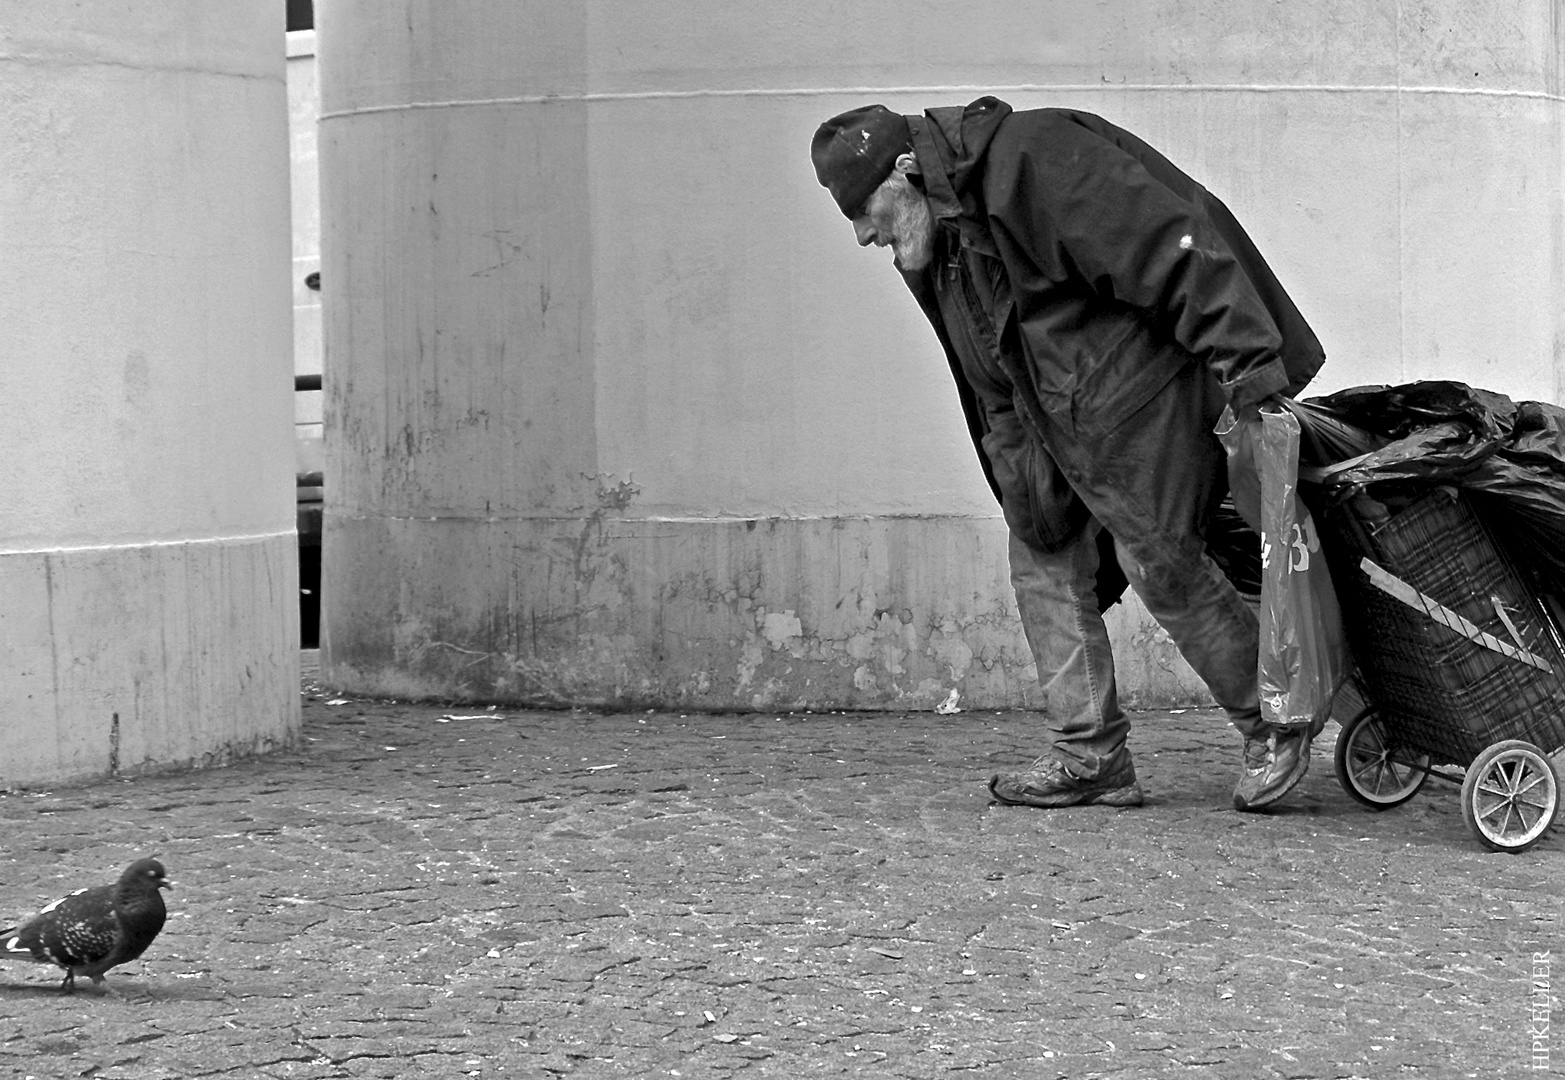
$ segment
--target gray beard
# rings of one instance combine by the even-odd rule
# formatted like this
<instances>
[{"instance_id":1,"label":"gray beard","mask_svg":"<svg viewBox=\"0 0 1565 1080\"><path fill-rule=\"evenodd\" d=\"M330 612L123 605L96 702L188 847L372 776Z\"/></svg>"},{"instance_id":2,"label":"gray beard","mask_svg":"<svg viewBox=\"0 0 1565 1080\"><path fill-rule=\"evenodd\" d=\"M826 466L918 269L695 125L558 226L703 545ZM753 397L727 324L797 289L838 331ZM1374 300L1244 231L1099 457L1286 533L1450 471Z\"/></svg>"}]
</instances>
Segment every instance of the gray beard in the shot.
<instances>
[{"instance_id":1,"label":"gray beard","mask_svg":"<svg viewBox=\"0 0 1565 1080\"><path fill-rule=\"evenodd\" d=\"M917 190L909 186L899 192L893 214L893 228L896 238L892 243L895 265L904 272L919 272L926 268L933 259L933 222L927 201Z\"/></svg>"}]
</instances>

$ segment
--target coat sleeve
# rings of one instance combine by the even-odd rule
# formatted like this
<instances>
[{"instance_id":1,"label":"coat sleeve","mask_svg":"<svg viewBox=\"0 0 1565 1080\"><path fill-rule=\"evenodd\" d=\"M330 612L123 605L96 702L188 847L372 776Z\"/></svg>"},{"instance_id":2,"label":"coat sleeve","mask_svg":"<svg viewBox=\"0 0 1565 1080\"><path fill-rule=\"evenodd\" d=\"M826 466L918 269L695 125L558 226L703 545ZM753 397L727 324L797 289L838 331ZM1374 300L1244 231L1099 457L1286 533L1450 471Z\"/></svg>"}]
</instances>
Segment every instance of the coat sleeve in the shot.
<instances>
[{"instance_id":1,"label":"coat sleeve","mask_svg":"<svg viewBox=\"0 0 1565 1080\"><path fill-rule=\"evenodd\" d=\"M1012 153L991 154L987 190L1006 194L998 206L991 196L988 215L999 242L1020 254L1038 276L1033 287L1068 287L1071 282L1138 309L1165 333L1209 366L1236 408L1256 403L1288 387L1280 331L1238 259L1212 222L1204 204L1211 196L1187 177L1183 194L1160 181L1140 159L1108 139L1075 124L1062 124L1045 137L1021 140ZM1012 276L1024 309L1029 282Z\"/></svg>"}]
</instances>

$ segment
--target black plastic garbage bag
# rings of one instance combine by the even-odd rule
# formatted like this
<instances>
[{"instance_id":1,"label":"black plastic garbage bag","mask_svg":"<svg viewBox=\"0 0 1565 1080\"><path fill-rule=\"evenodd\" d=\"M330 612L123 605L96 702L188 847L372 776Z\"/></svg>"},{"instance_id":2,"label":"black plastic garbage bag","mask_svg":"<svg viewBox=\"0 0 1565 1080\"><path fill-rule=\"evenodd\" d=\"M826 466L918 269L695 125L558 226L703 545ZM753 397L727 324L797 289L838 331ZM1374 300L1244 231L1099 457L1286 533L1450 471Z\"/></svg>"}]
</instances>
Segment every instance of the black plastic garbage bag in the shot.
<instances>
[{"instance_id":1,"label":"black plastic garbage bag","mask_svg":"<svg viewBox=\"0 0 1565 1080\"><path fill-rule=\"evenodd\" d=\"M1307 465L1328 465L1361 456L1383 447L1391 440L1344 419L1342 415L1311 402L1279 397L1280 402L1298 419L1300 426L1299 461Z\"/></svg>"},{"instance_id":2,"label":"black plastic garbage bag","mask_svg":"<svg viewBox=\"0 0 1565 1080\"><path fill-rule=\"evenodd\" d=\"M1379 385L1351 388L1325 397L1309 399L1306 404L1316 406L1346 423L1390 439L1398 439L1421 429L1445 422L1461 422L1491 438L1502 438L1510 429L1516 408L1511 399L1493 392L1450 381L1430 380L1394 386Z\"/></svg>"},{"instance_id":3,"label":"black plastic garbage bag","mask_svg":"<svg viewBox=\"0 0 1565 1080\"><path fill-rule=\"evenodd\" d=\"M1304 402L1305 411L1296 411L1303 429L1314 429L1315 441L1308 446L1327 445L1325 453L1300 458L1314 468L1301 471L1301 477L1318 483L1334 498L1361 491L1371 496L1410 485L1447 484L1467 490L1505 546L1546 592L1565 593L1565 408L1542 402L1514 402L1504 395L1449 381L1430 381L1394 386L1365 386ZM1337 452L1355 444L1344 436L1344 426L1364 433L1358 445L1382 444L1359 455L1331 460Z\"/></svg>"},{"instance_id":4,"label":"black plastic garbage bag","mask_svg":"<svg viewBox=\"0 0 1565 1080\"><path fill-rule=\"evenodd\" d=\"M1238 514L1231 498L1223 501L1207 523L1205 536L1208 554L1241 594L1247 597L1259 597L1262 588L1261 573L1261 540L1259 534Z\"/></svg>"},{"instance_id":5,"label":"black plastic garbage bag","mask_svg":"<svg viewBox=\"0 0 1565 1080\"><path fill-rule=\"evenodd\" d=\"M1523 563L1533 567L1537 575L1547 583L1548 591L1565 594L1565 408L1534 402L1520 402L1510 438L1493 455L1463 479L1461 486L1473 494L1477 505L1504 531L1511 531L1510 544Z\"/></svg>"}]
</instances>

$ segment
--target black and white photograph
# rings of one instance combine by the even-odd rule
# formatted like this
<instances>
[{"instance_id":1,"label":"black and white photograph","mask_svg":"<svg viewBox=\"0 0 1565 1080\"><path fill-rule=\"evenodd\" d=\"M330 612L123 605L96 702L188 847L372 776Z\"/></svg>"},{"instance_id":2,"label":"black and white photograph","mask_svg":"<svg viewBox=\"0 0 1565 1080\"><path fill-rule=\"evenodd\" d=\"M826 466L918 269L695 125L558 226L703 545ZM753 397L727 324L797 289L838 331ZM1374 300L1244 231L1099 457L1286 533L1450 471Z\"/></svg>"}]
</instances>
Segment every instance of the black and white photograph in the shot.
<instances>
[{"instance_id":1,"label":"black and white photograph","mask_svg":"<svg viewBox=\"0 0 1565 1080\"><path fill-rule=\"evenodd\" d=\"M1565 22L1560 0L167 0L0 0L0 445L0 1074L23 1080L655 1079L1461 1080L1565 1074L1555 972L1565 934Z\"/></svg>"}]
</instances>

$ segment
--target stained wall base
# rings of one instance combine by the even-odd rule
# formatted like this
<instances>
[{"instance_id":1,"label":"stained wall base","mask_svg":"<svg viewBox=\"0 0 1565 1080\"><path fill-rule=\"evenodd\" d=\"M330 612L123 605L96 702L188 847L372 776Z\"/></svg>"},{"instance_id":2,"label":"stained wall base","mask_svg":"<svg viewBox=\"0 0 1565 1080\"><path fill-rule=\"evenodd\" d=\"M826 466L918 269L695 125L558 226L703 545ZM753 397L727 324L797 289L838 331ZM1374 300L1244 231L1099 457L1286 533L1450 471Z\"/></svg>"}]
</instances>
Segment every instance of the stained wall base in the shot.
<instances>
[{"instance_id":1,"label":"stained wall base","mask_svg":"<svg viewBox=\"0 0 1565 1080\"><path fill-rule=\"evenodd\" d=\"M0 786L12 788L71 783L175 767L215 765L292 744L300 732L296 536L287 534L172 543L0 553L0 591L9 605L0 615L0 651L14 666L7 702L5 753L0 759Z\"/></svg>"},{"instance_id":2,"label":"stained wall base","mask_svg":"<svg viewBox=\"0 0 1565 1080\"><path fill-rule=\"evenodd\" d=\"M1004 525L998 518L841 518L730 520L642 520L607 517L498 520L357 518L328 511L325 541L323 675L330 684L364 694L554 705L712 709L928 709L946 703L954 689L962 708L1032 708L1041 702L1036 673L1011 597ZM1211 701L1165 635L1132 598L1111 612L1123 701L1129 707L1170 707Z\"/></svg>"}]
</instances>

